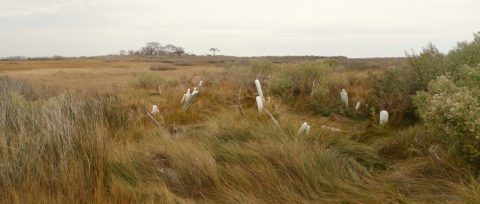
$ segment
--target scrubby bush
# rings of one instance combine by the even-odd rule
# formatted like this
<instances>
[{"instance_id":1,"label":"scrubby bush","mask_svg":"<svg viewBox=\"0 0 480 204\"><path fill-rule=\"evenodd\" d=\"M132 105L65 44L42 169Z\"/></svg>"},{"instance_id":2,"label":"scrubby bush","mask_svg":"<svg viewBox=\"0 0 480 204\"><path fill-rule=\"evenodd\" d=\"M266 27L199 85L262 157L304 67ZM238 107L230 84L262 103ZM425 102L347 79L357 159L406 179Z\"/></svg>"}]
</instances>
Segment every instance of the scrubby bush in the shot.
<instances>
[{"instance_id":1,"label":"scrubby bush","mask_svg":"<svg viewBox=\"0 0 480 204\"><path fill-rule=\"evenodd\" d=\"M440 76L429 84L428 92L419 92L415 98L416 104L420 116L424 122L425 126L430 131L448 147L453 147L456 151L464 156L469 162L480 162L480 105L478 101L467 88L456 86L452 80L445 76Z\"/></svg>"},{"instance_id":2,"label":"scrubby bush","mask_svg":"<svg viewBox=\"0 0 480 204\"><path fill-rule=\"evenodd\" d=\"M474 40L470 42L462 42L458 43L456 48L449 52L448 57L451 69L452 68L454 68L462 66L462 65L475 66L480 64L480 32L479 32L475 34L474 35Z\"/></svg>"},{"instance_id":3,"label":"scrubby bush","mask_svg":"<svg viewBox=\"0 0 480 204\"><path fill-rule=\"evenodd\" d=\"M337 73L341 68L330 61L318 60L320 61L298 63L298 64L291 64L280 66L270 77L268 89L270 93L281 98L283 102L293 104L297 110L311 110L316 113L324 115L328 115L333 112L345 114L348 110L341 103L339 94L342 88L346 88L349 84L347 77L344 76Z\"/></svg>"},{"instance_id":4,"label":"scrubby bush","mask_svg":"<svg viewBox=\"0 0 480 204\"><path fill-rule=\"evenodd\" d=\"M164 80L164 79L157 74L153 72L145 72L138 76L137 76L133 83L136 87L145 88L155 88L159 86Z\"/></svg>"},{"instance_id":5,"label":"scrubby bush","mask_svg":"<svg viewBox=\"0 0 480 204\"><path fill-rule=\"evenodd\" d=\"M309 95L313 95L312 91L321 83L324 84L327 77L328 69L329 67L321 62L308 62L294 65L287 65L283 67L276 73L272 76L270 81L269 88L272 94L277 95L285 99L292 99L299 96Z\"/></svg>"},{"instance_id":6,"label":"scrubby bush","mask_svg":"<svg viewBox=\"0 0 480 204\"><path fill-rule=\"evenodd\" d=\"M413 54L408 56L407 65L400 67L391 69L387 71L379 77L377 76L371 75L372 87L372 97L370 103L375 105L381 109L388 109L392 116L390 121L396 123L407 118L413 118L415 117L413 105L409 96L414 95L417 91L426 90L429 82L439 75L444 74L447 70L445 57L433 44L429 44L419 55Z\"/></svg>"}]
</instances>

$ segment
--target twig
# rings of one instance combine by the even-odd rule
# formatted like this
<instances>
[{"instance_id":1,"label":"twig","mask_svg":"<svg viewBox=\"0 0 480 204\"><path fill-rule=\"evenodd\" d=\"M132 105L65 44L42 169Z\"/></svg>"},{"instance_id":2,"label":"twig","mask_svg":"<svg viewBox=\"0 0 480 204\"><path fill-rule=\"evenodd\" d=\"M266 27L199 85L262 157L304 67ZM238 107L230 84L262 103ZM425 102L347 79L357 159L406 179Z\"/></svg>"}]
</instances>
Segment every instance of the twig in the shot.
<instances>
[{"instance_id":1,"label":"twig","mask_svg":"<svg viewBox=\"0 0 480 204\"><path fill-rule=\"evenodd\" d=\"M311 93L311 94L309 95L314 96L316 85L316 80L317 79L313 80L312 84Z\"/></svg>"},{"instance_id":2,"label":"twig","mask_svg":"<svg viewBox=\"0 0 480 204\"><path fill-rule=\"evenodd\" d=\"M243 82L238 92L237 101L237 105L240 113L242 117L244 116L243 107L242 109L241 100L241 94L243 86Z\"/></svg>"},{"instance_id":3,"label":"twig","mask_svg":"<svg viewBox=\"0 0 480 204\"><path fill-rule=\"evenodd\" d=\"M266 109L263 110L271 117L273 123L281 130L282 130L279 123L270 112Z\"/></svg>"},{"instance_id":4,"label":"twig","mask_svg":"<svg viewBox=\"0 0 480 204\"><path fill-rule=\"evenodd\" d=\"M147 114L160 129L161 127L161 126L159 122L147 111L146 114L147 112Z\"/></svg>"}]
</instances>

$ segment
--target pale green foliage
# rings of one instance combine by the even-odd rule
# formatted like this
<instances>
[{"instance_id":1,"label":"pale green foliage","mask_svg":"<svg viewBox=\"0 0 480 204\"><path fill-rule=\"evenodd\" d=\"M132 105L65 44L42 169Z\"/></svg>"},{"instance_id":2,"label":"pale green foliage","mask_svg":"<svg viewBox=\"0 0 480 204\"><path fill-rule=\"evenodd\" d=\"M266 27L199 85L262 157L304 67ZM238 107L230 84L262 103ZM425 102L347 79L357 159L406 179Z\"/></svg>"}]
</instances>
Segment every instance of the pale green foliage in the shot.
<instances>
[{"instance_id":1,"label":"pale green foliage","mask_svg":"<svg viewBox=\"0 0 480 204\"><path fill-rule=\"evenodd\" d=\"M468 156L470 160L475 159L480 155L480 105L478 101L467 88L456 86L452 80L445 76L440 76L429 84L428 92L421 92L417 94L416 99L419 114L428 130L440 138L450 147L455 148Z\"/></svg>"}]
</instances>

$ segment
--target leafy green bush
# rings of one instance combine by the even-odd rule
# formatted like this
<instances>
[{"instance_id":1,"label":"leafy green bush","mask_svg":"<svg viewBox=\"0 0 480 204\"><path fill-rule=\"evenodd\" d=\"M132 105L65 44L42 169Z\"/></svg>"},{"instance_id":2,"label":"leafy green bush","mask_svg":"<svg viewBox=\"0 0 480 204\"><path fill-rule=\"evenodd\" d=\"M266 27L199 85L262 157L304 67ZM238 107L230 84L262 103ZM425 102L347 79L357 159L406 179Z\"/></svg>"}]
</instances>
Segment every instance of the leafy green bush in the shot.
<instances>
[{"instance_id":1,"label":"leafy green bush","mask_svg":"<svg viewBox=\"0 0 480 204\"><path fill-rule=\"evenodd\" d=\"M459 87L451 80L445 76L440 76L429 84L428 92L419 92L415 98L416 105L420 116L423 120L426 128L442 141L448 147L453 147L459 153L465 157L469 162L480 162L480 104L478 101L467 88Z\"/></svg>"}]
</instances>

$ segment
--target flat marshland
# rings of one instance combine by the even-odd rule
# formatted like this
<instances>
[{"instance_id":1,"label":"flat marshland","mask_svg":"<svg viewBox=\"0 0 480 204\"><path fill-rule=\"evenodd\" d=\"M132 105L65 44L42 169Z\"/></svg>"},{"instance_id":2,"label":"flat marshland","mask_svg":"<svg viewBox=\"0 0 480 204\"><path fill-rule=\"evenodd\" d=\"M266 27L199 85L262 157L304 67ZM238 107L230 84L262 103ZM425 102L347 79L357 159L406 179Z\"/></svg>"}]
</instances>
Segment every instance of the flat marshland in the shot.
<instances>
[{"instance_id":1,"label":"flat marshland","mask_svg":"<svg viewBox=\"0 0 480 204\"><path fill-rule=\"evenodd\" d=\"M478 177L480 162L480 123L479 119L480 81L480 38L476 35L475 40L464 44L447 53L441 53L433 46L426 47L422 53L401 58L356 59L301 57L273 57L243 58L216 56L204 57L144 57L140 56L76 58L41 60L0 61L0 202L5 203L480 203L480 181ZM258 111L256 100L258 93L254 82L258 78L264 93L264 111ZM180 101L188 89L199 91L186 106ZM379 113L382 109L389 112L388 123L379 125ZM348 94L348 105L342 103L340 93L343 88ZM298 131L304 121L310 125L309 131ZM159 111L151 113L153 104Z\"/></svg>"}]
</instances>

